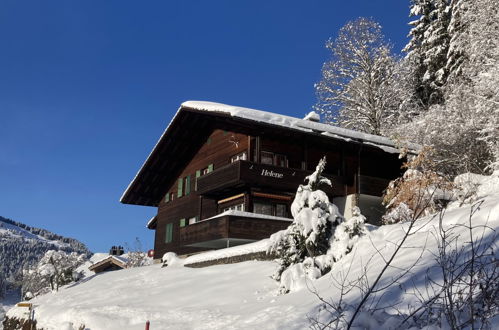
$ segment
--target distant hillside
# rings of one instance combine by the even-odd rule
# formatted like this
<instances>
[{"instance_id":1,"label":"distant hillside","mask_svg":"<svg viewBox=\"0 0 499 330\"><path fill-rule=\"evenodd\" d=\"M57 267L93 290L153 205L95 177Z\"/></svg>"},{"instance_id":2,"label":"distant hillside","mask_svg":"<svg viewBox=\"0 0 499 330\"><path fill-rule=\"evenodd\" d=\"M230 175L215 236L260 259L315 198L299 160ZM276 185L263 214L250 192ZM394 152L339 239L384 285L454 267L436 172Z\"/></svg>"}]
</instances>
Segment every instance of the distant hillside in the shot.
<instances>
[{"instance_id":1,"label":"distant hillside","mask_svg":"<svg viewBox=\"0 0 499 330\"><path fill-rule=\"evenodd\" d=\"M76 239L61 236L53 233L47 230L33 227L0 216L0 284L2 279L8 279L13 276L26 265L32 264L38 261L46 251L51 249L62 250L66 252L76 252L91 255L91 253L85 245Z\"/></svg>"}]
</instances>

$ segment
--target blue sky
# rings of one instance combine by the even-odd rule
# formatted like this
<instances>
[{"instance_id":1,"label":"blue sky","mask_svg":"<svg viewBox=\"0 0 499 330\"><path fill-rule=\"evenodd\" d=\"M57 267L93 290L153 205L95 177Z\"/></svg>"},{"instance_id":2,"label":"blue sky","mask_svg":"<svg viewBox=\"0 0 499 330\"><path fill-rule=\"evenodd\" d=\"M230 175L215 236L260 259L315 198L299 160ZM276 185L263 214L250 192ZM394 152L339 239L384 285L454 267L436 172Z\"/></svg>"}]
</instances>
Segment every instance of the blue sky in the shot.
<instances>
[{"instance_id":1,"label":"blue sky","mask_svg":"<svg viewBox=\"0 0 499 330\"><path fill-rule=\"evenodd\" d=\"M315 102L314 83L320 79L321 65L330 57L323 43L348 21L361 16L371 17L380 22L397 52L407 43L409 1L387 0L232 1L69 1L65 0L37 1L2 0L0 7L0 215L81 240L93 251L106 251L113 245L131 243L139 236L145 250L153 246L153 232L144 228L147 220L156 213L154 208L119 204L119 198L144 161L181 102L188 100L205 100L249 107L302 117Z\"/></svg>"}]
</instances>

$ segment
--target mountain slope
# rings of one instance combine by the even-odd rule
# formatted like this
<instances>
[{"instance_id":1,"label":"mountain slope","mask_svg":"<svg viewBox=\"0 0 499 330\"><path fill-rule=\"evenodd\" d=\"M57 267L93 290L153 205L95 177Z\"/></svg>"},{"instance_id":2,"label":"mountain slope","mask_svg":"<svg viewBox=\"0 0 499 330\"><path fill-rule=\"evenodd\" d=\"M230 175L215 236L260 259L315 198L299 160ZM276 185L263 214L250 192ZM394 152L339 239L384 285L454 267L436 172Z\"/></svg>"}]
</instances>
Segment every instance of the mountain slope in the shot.
<instances>
[{"instance_id":1,"label":"mountain slope","mask_svg":"<svg viewBox=\"0 0 499 330\"><path fill-rule=\"evenodd\" d=\"M0 278L7 279L11 278L26 265L30 265L38 261L46 251L51 249L82 253L90 255L90 252L84 244L75 239L69 238L55 234L47 230L33 227L0 216Z\"/></svg>"}]
</instances>

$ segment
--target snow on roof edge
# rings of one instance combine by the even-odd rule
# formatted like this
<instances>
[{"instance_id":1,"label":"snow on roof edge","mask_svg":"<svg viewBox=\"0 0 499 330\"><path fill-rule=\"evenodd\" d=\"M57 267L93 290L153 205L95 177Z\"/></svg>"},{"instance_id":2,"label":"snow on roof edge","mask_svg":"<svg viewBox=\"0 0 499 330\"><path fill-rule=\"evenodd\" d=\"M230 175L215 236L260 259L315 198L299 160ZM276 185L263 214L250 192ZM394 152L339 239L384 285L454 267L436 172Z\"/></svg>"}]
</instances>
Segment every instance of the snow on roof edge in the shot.
<instances>
[{"instance_id":1,"label":"snow on roof edge","mask_svg":"<svg viewBox=\"0 0 499 330\"><path fill-rule=\"evenodd\" d=\"M188 108L200 111L216 112L229 114L233 117L239 118L281 126L308 132L314 131L326 136L348 141L357 140L362 143L370 142L367 144L379 147L386 152L381 146L394 148L399 153L396 143L390 139L386 137L360 132L327 124L274 113L261 110L235 106L212 102L202 101L186 101L181 104L181 108ZM422 147L413 143L407 143L408 147L416 152Z\"/></svg>"},{"instance_id":2,"label":"snow on roof edge","mask_svg":"<svg viewBox=\"0 0 499 330\"><path fill-rule=\"evenodd\" d=\"M146 227L147 228L149 229L149 225L156 219L156 216L152 216L154 217L151 217L149 221L147 222Z\"/></svg>"}]
</instances>

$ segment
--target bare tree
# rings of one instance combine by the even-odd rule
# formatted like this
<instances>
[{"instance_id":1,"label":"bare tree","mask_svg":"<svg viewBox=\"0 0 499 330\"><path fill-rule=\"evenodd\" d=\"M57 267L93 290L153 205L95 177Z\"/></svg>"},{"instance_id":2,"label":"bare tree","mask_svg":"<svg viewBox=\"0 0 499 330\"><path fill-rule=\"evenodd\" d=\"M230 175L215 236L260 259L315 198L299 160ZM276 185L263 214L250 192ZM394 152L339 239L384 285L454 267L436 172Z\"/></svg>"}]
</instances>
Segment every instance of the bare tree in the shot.
<instances>
[{"instance_id":1,"label":"bare tree","mask_svg":"<svg viewBox=\"0 0 499 330\"><path fill-rule=\"evenodd\" d=\"M337 123L341 126L373 134L381 134L391 118L398 115L398 109L401 102L399 68L397 59L391 54L391 46L385 41L379 24L371 19L361 18L350 22L341 28L336 39L327 41L326 46L331 52L333 58L324 64L322 71L322 80L315 85L319 100L315 107L323 116L328 123Z\"/></svg>"}]
</instances>

